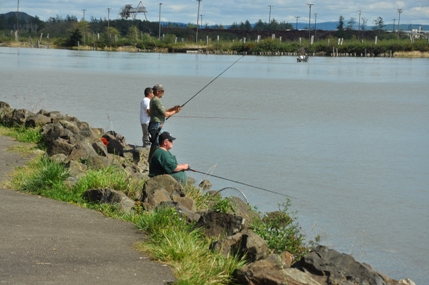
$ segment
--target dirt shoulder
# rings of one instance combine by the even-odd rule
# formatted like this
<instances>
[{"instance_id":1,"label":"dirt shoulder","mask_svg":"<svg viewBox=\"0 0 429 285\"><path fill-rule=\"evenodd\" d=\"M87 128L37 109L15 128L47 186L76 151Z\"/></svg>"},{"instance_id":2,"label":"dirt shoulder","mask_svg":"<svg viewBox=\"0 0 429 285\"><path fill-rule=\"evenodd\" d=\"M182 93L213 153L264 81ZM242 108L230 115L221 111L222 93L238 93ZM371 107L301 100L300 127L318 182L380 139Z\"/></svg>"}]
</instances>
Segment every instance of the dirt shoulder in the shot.
<instances>
[{"instance_id":1,"label":"dirt shoulder","mask_svg":"<svg viewBox=\"0 0 429 285\"><path fill-rule=\"evenodd\" d=\"M76 285L99 284L138 284L155 285L164 284L175 280L169 267L149 260L148 257L134 249L134 244L145 238L144 234L136 229L133 224L109 218L95 211L78 207L70 204L32 195L24 194L16 191L0 188L0 245L0 279L2 284L71 284ZM29 160L7 150L11 146L19 144L11 138L0 135L0 178L2 183L12 171L14 167L23 165Z\"/></svg>"}]
</instances>

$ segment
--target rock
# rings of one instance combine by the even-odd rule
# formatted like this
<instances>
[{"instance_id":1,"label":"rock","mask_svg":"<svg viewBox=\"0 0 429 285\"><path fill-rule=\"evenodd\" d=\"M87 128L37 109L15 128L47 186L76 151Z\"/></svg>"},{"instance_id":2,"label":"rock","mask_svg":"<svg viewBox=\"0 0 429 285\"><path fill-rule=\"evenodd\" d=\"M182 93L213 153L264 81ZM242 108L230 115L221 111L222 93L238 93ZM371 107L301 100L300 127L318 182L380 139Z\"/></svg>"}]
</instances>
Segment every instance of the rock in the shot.
<instances>
[{"instance_id":1,"label":"rock","mask_svg":"<svg viewBox=\"0 0 429 285\"><path fill-rule=\"evenodd\" d=\"M151 209L155 208L158 204L154 204L149 202L156 202L152 198L155 192L161 189L165 190L172 201L172 197L175 196L184 197L185 193L181 184L170 175L159 175L153 178L146 180L142 190L142 195L136 194L141 197L141 201L144 203L149 203L147 206Z\"/></svg>"},{"instance_id":2,"label":"rock","mask_svg":"<svg viewBox=\"0 0 429 285\"><path fill-rule=\"evenodd\" d=\"M375 285L398 284L397 281L390 279L371 269L367 266L356 261L351 255L340 253L325 246L317 246L306 256L293 265L293 267L305 272L308 272L312 274L314 279L319 281L320 283L335 284L368 284Z\"/></svg>"},{"instance_id":3,"label":"rock","mask_svg":"<svg viewBox=\"0 0 429 285\"><path fill-rule=\"evenodd\" d=\"M173 208L181 215L186 218L186 219L189 223L193 223L197 221L200 217L201 216L197 213L190 211L188 208L177 202L162 202L155 208L164 207L169 207Z\"/></svg>"},{"instance_id":4,"label":"rock","mask_svg":"<svg viewBox=\"0 0 429 285\"><path fill-rule=\"evenodd\" d=\"M237 197L229 197L231 205L234 210L235 215L243 217L245 221L245 227L248 228L253 220L260 220L260 218L258 214L250 209L250 206L247 204L241 199Z\"/></svg>"},{"instance_id":5,"label":"rock","mask_svg":"<svg viewBox=\"0 0 429 285\"><path fill-rule=\"evenodd\" d=\"M195 226L196 227L202 228L202 230L206 236L211 237L230 236L241 231L244 227L244 220L242 217L220 212L209 211L203 214Z\"/></svg>"},{"instance_id":6,"label":"rock","mask_svg":"<svg viewBox=\"0 0 429 285\"><path fill-rule=\"evenodd\" d=\"M398 284L403 285L416 285L411 279L407 278L399 280Z\"/></svg>"},{"instance_id":7,"label":"rock","mask_svg":"<svg viewBox=\"0 0 429 285\"><path fill-rule=\"evenodd\" d=\"M7 115L12 115L10 114L14 111L13 110L8 103L1 101L0 102L0 123L2 123L6 124L6 122L2 119Z\"/></svg>"},{"instance_id":8,"label":"rock","mask_svg":"<svg viewBox=\"0 0 429 285\"><path fill-rule=\"evenodd\" d=\"M135 202L126 196L123 192L105 188L103 189L90 189L84 192L83 197L86 201L92 202L105 203L113 205L117 204L119 207L119 209L125 212L130 212L134 206Z\"/></svg>"},{"instance_id":9,"label":"rock","mask_svg":"<svg viewBox=\"0 0 429 285\"><path fill-rule=\"evenodd\" d=\"M179 203L185 207L190 211L192 212L196 212L197 211L196 207L195 202L194 200L188 197L183 197L175 195L172 198L173 201Z\"/></svg>"},{"instance_id":10,"label":"rock","mask_svg":"<svg viewBox=\"0 0 429 285\"><path fill-rule=\"evenodd\" d=\"M240 258L246 256L246 260L249 262L254 262L258 260L266 258L270 252L267 243L258 235L250 230L245 231L237 233L215 242L212 246L212 250L218 250L222 255L227 256L236 255Z\"/></svg>"},{"instance_id":11,"label":"rock","mask_svg":"<svg viewBox=\"0 0 429 285\"><path fill-rule=\"evenodd\" d=\"M25 123L25 127L29 127L34 128L37 126L42 126L50 122L50 118L44 115L40 114L30 114L27 118Z\"/></svg>"},{"instance_id":12,"label":"rock","mask_svg":"<svg viewBox=\"0 0 429 285\"><path fill-rule=\"evenodd\" d=\"M266 258L247 265L237 270L234 275L237 280L236 283L246 285L260 285L264 284L275 285L321 285L317 281L311 278L312 277L296 269L287 268L278 254L271 254Z\"/></svg>"},{"instance_id":13,"label":"rock","mask_svg":"<svg viewBox=\"0 0 429 285\"><path fill-rule=\"evenodd\" d=\"M290 253L286 251L285 251L281 253L280 256L285 264L286 264L287 267L291 267L291 266L293 263L295 259L293 255L293 254Z\"/></svg>"},{"instance_id":14,"label":"rock","mask_svg":"<svg viewBox=\"0 0 429 285\"><path fill-rule=\"evenodd\" d=\"M93 146L92 141L91 139L86 139L81 141L80 141L75 144L75 148L77 149L81 149L82 150L82 154L80 158L81 159L85 159L89 157L96 157L100 155L95 151L95 150ZM107 156L107 155L108 154L104 155Z\"/></svg>"},{"instance_id":15,"label":"rock","mask_svg":"<svg viewBox=\"0 0 429 285\"><path fill-rule=\"evenodd\" d=\"M93 141L92 146L93 148L97 154L102 156L107 157L107 149L105 145L104 145L102 141L98 140L94 142Z\"/></svg>"},{"instance_id":16,"label":"rock","mask_svg":"<svg viewBox=\"0 0 429 285\"><path fill-rule=\"evenodd\" d=\"M208 180L204 180L199 183L199 187L203 190L209 190L212 186L211 182Z\"/></svg>"},{"instance_id":17,"label":"rock","mask_svg":"<svg viewBox=\"0 0 429 285\"><path fill-rule=\"evenodd\" d=\"M24 127L26 122L27 117L31 116L35 116L35 114L25 109L15 109L11 112L6 112L2 117L2 121L5 125L10 126L20 126ZM6 105L5 108L7 109Z\"/></svg>"},{"instance_id":18,"label":"rock","mask_svg":"<svg viewBox=\"0 0 429 285\"><path fill-rule=\"evenodd\" d=\"M168 192L164 189L160 188L162 189L157 189L149 196L143 202L145 209L150 210L151 210L157 207L161 204L166 202L168 203L173 202L170 197Z\"/></svg>"},{"instance_id":19,"label":"rock","mask_svg":"<svg viewBox=\"0 0 429 285\"><path fill-rule=\"evenodd\" d=\"M49 156L52 156L58 154L63 154L67 156L69 156L72 152L74 148L75 147L67 142L67 141L60 138L51 142L48 147L47 152Z\"/></svg>"}]
</instances>

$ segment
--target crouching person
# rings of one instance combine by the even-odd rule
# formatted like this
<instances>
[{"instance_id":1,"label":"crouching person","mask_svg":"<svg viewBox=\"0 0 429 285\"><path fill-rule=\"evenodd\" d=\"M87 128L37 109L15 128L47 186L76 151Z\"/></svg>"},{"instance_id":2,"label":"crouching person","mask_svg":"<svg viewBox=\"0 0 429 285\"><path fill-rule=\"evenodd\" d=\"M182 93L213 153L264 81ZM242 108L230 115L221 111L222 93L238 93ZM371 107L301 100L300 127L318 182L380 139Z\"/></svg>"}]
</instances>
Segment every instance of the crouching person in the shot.
<instances>
[{"instance_id":1,"label":"crouching person","mask_svg":"<svg viewBox=\"0 0 429 285\"><path fill-rule=\"evenodd\" d=\"M164 132L159 135L159 148L157 148L150 159L149 166L149 177L154 177L158 175L169 174L182 184L186 184L187 178L185 171L189 169L189 164L178 164L175 156L169 151L173 146L173 142L176 138L172 137L169 132Z\"/></svg>"}]
</instances>

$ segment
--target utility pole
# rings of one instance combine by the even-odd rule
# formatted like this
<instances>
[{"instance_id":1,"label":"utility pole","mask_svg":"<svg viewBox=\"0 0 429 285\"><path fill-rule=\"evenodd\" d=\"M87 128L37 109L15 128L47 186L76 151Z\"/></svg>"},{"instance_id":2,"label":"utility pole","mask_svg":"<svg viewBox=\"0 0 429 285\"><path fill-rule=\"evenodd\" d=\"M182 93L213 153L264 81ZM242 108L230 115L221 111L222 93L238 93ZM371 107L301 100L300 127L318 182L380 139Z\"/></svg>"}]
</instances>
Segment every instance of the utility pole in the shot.
<instances>
[{"instance_id":1,"label":"utility pole","mask_svg":"<svg viewBox=\"0 0 429 285\"><path fill-rule=\"evenodd\" d=\"M84 22L85 20L85 11L88 9L82 9L83 13L83 18L82 18Z\"/></svg>"},{"instance_id":2,"label":"utility pole","mask_svg":"<svg viewBox=\"0 0 429 285\"><path fill-rule=\"evenodd\" d=\"M309 37L309 41L311 40L310 36L311 34L310 30L311 16L311 6L315 4L312 3L307 3L307 4L309 7L309 22L308 27Z\"/></svg>"},{"instance_id":3,"label":"utility pole","mask_svg":"<svg viewBox=\"0 0 429 285\"><path fill-rule=\"evenodd\" d=\"M200 22L201 27L200 27L202 30L202 24L203 26L202 22L203 23L202 17L203 19L203 15L200 15L201 19L201 24Z\"/></svg>"},{"instance_id":4,"label":"utility pole","mask_svg":"<svg viewBox=\"0 0 429 285\"><path fill-rule=\"evenodd\" d=\"M314 28L315 33L314 38L314 42L316 39L316 33L317 29L316 26L317 20L316 22L317 14L318 13L314 13L315 21L315 30Z\"/></svg>"},{"instance_id":5,"label":"utility pole","mask_svg":"<svg viewBox=\"0 0 429 285\"><path fill-rule=\"evenodd\" d=\"M159 3L159 31L158 40L160 40L161 32L161 7L162 3Z\"/></svg>"},{"instance_id":6,"label":"utility pole","mask_svg":"<svg viewBox=\"0 0 429 285\"><path fill-rule=\"evenodd\" d=\"M108 31L109 29L109 24L110 16L110 12L111 8L109 7L107 7L108 13Z\"/></svg>"},{"instance_id":7,"label":"utility pole","mask_svg":"<svg viewBox=\"0 0 429 285\"><path fill-rule=\"evenodd\" d=\"M358 10L359 17L358 26L358 38L359 40L360 28L360 22L361 14L361 10Z\"/></svg>"},{"instance_id":8,"label":"utility pole","mask_svg":"<svg viewBox=\"0 0 429 285\"><path fill-rule=\"evenodd\" d=\"M17 2L17 11L16 16L17 20L16 29L16 41L18 41L18 34L19 18L19 0Z\"/></svg>"},{"instance_id":9,"label":"utility pole","mask_svg":"<svg viewBox=\"0 0 429 285\"><path fill-rule=\"evenodd\" d=\"M197 18L197 22L196 37L195 42L198 43L198 30L199 22L200 8L200 4L201 0L195 0L198 1L198 9Z\"/></svg>"},{"instance_id":10,"label":"utility pole","mask_svg":"<svg viewBox=\"0 0 429 285\"><path fill-rule=\"evenodd\" d=\"M272 5L268 5L269 9L269 19L268 24L272 23L271 22L271 9L273 6Z\"/></svg>"},{"instance_id":11,"label":"utility pole","mask_svg":"<svg viewBox=\"0 0 429 285\"><path fill-rule=\"evenodd\" d=\"M393 19L392 32L393 34L394 32L394 28L396 19Z\"/></svg>"},{"instance_id":12,"label":"utility pole","mask_svg":"<svg viewBox=\"0 0 429 285\"><path fill-rule=\"evenodd\" d=\"M399 37L400 25L400 16L403 11L402 9L397 9L399 15L398 20L398 35Z\"/></svg>"},{"instance_id":13,"label":"utility pole","mask_svg":"<svg viewBox=\"0 0 429 285\"><path fill-rule=\"evenodd\" d=\"M297 26L298 24L298 20L300 17L299 16L295 16L296 20L296 30L298 30Z\"/></svg>"}]
</instances>

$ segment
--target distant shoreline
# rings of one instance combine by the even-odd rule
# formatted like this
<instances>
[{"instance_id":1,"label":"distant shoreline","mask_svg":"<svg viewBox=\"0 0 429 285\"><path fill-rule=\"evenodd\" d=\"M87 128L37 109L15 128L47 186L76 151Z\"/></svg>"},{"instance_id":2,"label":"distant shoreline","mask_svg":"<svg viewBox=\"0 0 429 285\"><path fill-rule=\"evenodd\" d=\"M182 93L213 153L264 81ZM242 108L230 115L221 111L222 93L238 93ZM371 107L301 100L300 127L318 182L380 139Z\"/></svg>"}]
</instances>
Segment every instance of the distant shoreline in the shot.
<instances>
[{"instance_id":1,"label":"distant shoreline","mask_svg":"<svg viewBox=\"0 0 429 285\"><path fill-rule=\"evenodd\" d=\"M94 48L90 46L85 46L75 47L69 50L101 51L120 52L136 52L171 53L193 53L230 55L243 54L232 51L221 51L215 52L209 49L205 46L199 46L191 45L187 47L182 47L170 52L168 48L161 49L149 50L145 50L132 46L123 46L114 48L110 47L102 48ZM429 52L413 51L398 51L391 54L381 54L376 56L372 55L367 55L367 57L376 57L399 58L429 58ZM298 52L281 53L281 52L262 52L258 53L245 53L248 55L261 56L299 56ZM8 43L0 43L0 47L21 48L37 48L39 47L32 47L27 43L22 43L10 42ZM325 55L318 53L313 54L308 54L309 56L330 57L366 57L356 54L348 54L340 53L334 56L330 55ZM41 49L66 49L64 48L59 48L55 46L48 46L44 45L39 48Z\"/></svg>"}]
</instances>

